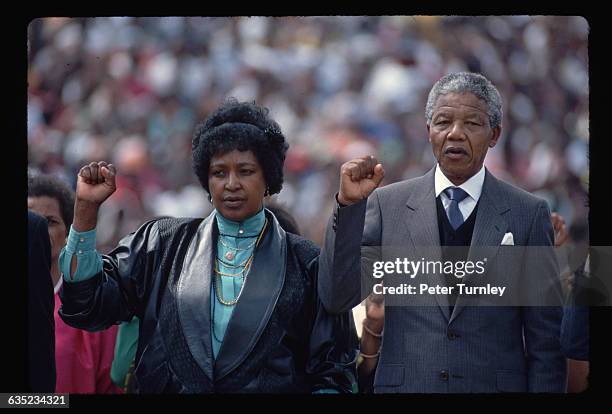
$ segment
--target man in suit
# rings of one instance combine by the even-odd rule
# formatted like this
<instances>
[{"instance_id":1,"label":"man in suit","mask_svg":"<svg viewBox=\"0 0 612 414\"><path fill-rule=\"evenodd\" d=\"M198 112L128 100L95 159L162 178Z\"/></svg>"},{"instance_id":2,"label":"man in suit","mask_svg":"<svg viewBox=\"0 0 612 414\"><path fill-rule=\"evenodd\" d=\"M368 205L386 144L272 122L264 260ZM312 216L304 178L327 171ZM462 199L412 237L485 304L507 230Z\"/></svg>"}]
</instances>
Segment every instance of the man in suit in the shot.
<instances>
[{"instance_id":1,"label":"man in suit","mask_svg":"<svg viewBox=\"0 0 612 414\"><path fill-rule=\"evenodd\" d=\"M54 315L53 317L54 304L52 280L50 275L51 257L50 244L46 219L28 210L28 362L28 392L50 393L55 391L55 383L56 377L55 360Z\"/></svg>"},{"instance_id":2,"label":"man in suit","mask_svg":"<svg viewBox=\"0 0 612 414\"><path fill-rule=\"evenodd\" d=\"M483 75L465 72L446 75L432 87L426 107L427 130L437 164L424 176L377 188L384 177L383 167L371 156L351 160L342 166L338 203L328 226L320 261L318 293L329 312L341 312L353 308L373 290L372 265L377 261L394 261L393 247L412 253L412 257L454 261L474 259L485 251L488 260L484 275L463 280L475 284L482 280L500 283L527 295L516 294L503 306L469 306L478 302L453 290L448 294L407 296L401 306L390 306L390 296L386 296L384 335L374 386L375 393L396 392L564 392L566 368L559 341L562 308L558 306L517 306L561 304L562 293L553 248L553 233L549 209L545 201L495 178L483 165L487 150L495 146L501 134L502 102L498 90ZM434 275L420 281L436 281L445 288L456 287L455 276ZM529 246L516 251L498 247L502 245ZM364 289L359 275L364 277Z\"/></svg>"}]
</instances>

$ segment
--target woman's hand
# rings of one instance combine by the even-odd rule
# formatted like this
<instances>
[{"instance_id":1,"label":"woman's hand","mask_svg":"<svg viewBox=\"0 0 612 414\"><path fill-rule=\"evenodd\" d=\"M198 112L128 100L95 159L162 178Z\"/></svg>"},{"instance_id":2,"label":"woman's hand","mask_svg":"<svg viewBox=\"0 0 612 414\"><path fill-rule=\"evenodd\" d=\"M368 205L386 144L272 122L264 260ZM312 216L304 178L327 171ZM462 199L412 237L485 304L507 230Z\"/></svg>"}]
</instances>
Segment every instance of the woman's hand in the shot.
<instances>
[{"instance_id":1,"label":"woman's hand","mask_svg":"<svg viewBox=\"0 0 612 414\"><path fill-rule=\"evenodd\" d=\"M384 176L384 170L381 164L372 156L364 156L364 157L353 159L343 164L341 168L340 183L340 190L338 196L338 200L341 204L350 205L358 202L366 198L378 187Z\"/></svg>"},{"instance_id":2,"label":"woman's hand","mask_svg":"<svg viewBox=\"0 0 612 414\"><path fill-rule=\"evenodd\" d=\"M382 332L384 325L384 295L378 295L371 293L366 299L365 305L366 309L366 317L369 328L374 330L378 333Z\"/></svg>"},{"instance_id":3,"label":"woman's hand","mask_svg":"<svg viewBox=\"0 0 612 414\"><path fill-rule=\"evenodd\" d=\"M91 163L82 167L79 171L76 192L76 199L79 201L89 203L96 206L100 205L115 192L116 188L115 178L116 174L116 170L113 164L108 164L104 161L100 161Z\"/></svg>"},{"instance_id":4,"label":"woman's hand","mask_svg":"<svg viewBox=\"0 0 612 414\"><path fill-rule=\"evenodd\" d=\"M83 232L91 230L95 228L97 224L97 217L99 206L109 197L115 192L116 188L115 178L116 172L114 165L99 160L99 162L93 162L81 168L78 174L75 202L74 214L74 218L72 226L77 232Z\"/></svg>"}]
</instances>

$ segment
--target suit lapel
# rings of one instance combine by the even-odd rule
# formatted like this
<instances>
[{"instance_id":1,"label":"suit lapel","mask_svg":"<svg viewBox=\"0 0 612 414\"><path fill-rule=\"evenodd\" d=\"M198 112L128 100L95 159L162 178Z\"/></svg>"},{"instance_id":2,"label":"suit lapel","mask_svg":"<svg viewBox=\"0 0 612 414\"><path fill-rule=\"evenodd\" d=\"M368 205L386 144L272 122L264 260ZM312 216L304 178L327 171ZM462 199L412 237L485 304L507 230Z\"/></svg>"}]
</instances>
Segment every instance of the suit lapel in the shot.
<instances>
[{"instance_id":1,"label":"suit lapel","mask_svg":"<svg viewBox=\"0 0 612 414\"><path fill-rule=\"evenodd\" d=\"M213 211L200 225L190 244L178 284L177 305L183 333L190 351L198 365L212 382L213 376L213 363L211 337L211 299L210 295L211 289L211 281L210 277L212 268L214 231L216 227Z\"/></svg>"},{"instance_id":2,"label":"suit lapel","mask_svg":"<svg viewBox=\"0 0 612 414\"><path fill-rule=\"evenodd\" d=\"M423 257L427 260L438 261L442 259L439 232L435 192L435 185L434 180L435 166L423 178L419 185L415 186L415 190L410 195L406 203L406 217L401 221L404 223L405 229L415 248L415 260ZM435 295L435 298L447 321L450 316L448 295ZM445 286L446 282L443 275L437 274L430 276L432 280L425 281L430 285L435 277L435 283Z\"/></svg>"},{"instance_id":3,"label":"suit lapel","mask_svg":"<svg viewBox=\"0 0 612 414\"><path fill-rule=\"evenodd\" d=\"M483 184L483 188L479 202L470 248L467 260L474 262L487 258L487 260L484 265L485 270L483 274L478 276L470 275L465 276L463 282L470 284L470 280L476 277L486 277L488 268L496 255L504 235L508 228L507 222L502 215L511 209L507 204L505 196L500 190L498 180L490 174L488 170L485 170L485 179ZM467 300L460 295L458 297L449 323L453 321L470 300Z\"/></svg>"},{"instance_id":4,"label":"suit lapel","mask_svg":"<svg viewBox=\"0 0 612 414\"><path fill-rule=\"evenodd\" d=\"M216 381L221 379L239 366L253 349L267 324L275 306L284 284L287 258L286 243L286 235L274 217L266 212L269 223L267 231L255 253L253 263L246 280L242 295L236 305L228 324L224 338L215 363L214 372Z\"/></svg>"}]
</instances>

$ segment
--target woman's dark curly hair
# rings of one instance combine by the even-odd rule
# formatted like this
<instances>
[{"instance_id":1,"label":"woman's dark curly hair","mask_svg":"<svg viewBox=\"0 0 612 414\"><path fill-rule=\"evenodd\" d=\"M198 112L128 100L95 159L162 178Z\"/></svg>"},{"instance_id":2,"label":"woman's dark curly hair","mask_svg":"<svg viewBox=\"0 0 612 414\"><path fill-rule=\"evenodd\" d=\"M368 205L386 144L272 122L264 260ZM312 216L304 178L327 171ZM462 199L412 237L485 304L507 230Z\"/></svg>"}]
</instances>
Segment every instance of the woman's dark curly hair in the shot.
<instances>
[{"instance_id":1,"label":"woman's dark curly hair","mask_svg":"<svg viewBox=\"0 0 612 414\"><path fill-rule=\"evenodd\" d=\"M283 166L288 146L278 124L268 116L268 109L249 102L239 102L234 98L230 98L196 127L192 142L193 169L204 189L209 193L208 177L210 161L213 156L220 155L235 150L244 151L251 150L256 157L263 170L265 180L270 195L281 191L283 180Z\"/></svg>"},{"instance_id":2,"label":"woman's dark curly hair","mask_svg":"<svg viewBox=\"0 0 612 414\"><path fill-rule=\"evenodd\" d=\"M75 194L72 188L66 183L59 178L51 175L36 175L28 177L28 197L41 197L46 196L57 200L60 208L60 214L68 232L73 221Z\"/></svg>"}]
</instances>

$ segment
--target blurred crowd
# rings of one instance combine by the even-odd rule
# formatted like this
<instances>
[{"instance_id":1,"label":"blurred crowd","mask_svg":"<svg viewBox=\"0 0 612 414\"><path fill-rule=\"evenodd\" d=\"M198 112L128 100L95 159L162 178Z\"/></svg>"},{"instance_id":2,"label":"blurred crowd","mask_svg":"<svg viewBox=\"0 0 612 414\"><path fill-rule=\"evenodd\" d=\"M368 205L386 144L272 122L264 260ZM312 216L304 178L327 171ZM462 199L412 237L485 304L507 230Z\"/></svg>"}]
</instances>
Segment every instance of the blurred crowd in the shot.
<instances>
[{"instance_id":1,"label":"blurred crowd","mask_svg":"<svg viewBox=\"0 0 612 414\"><path fill-rule=\"evenodd\" d=\"M440 77L452 71L473 71L482 73L498 87L504 101L501 143L488 154L485 165L497 176L547 199L552 209L563 215L574 237L584 237L587 216L589 116L588 99L588 23L584 18L572 16L445 16L328 16L320 17L187 17L43 18L32 21L28 29L28 172L58 175L75 189L77 172L83 164L102 159L118 166L118 190L101 209L97 237L102 252L148 219L159 216L205 216L212 208L191 169L191 138L195 125L228 96L256 102L269 108L290 143L282 192L273 198L292 212L306 236L320 245L338 186L340 164L356 156L374 154L384 165L387 174L383 184L418 176L430 169L435 162L427 138L424 110L429 89Z\"/></svg>"}]
</instances>

